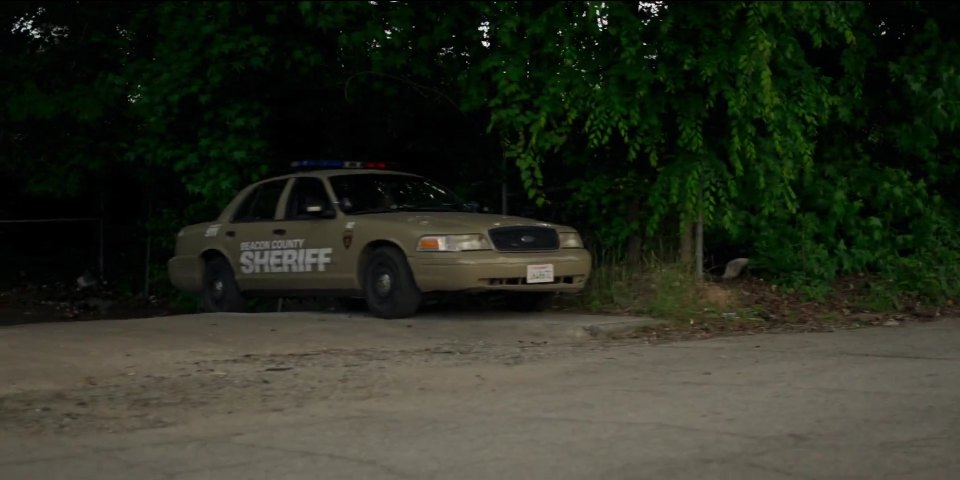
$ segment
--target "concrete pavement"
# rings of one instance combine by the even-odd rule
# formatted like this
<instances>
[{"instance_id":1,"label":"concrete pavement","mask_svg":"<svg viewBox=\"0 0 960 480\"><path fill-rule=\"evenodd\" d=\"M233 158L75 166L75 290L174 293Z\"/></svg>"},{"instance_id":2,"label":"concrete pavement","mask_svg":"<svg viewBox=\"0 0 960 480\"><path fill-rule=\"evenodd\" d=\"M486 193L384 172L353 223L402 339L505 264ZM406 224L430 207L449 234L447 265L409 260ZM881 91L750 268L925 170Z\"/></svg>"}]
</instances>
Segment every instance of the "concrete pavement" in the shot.
<instances>
[{"instance_id":1,"label":"concrete pavement","mask_svg":"<svg viewBox=\"0 0 960 480\"><path fill-rule=\"evenodd\" d=\"M426 365L392 364L389 358L374 367L387 388L361 398L300 396L284 410L264 411L251 407L192 419L169 427L63 436L49 432L0 434L0 479L232 479L403 478L474 479L503 478L836 479L845 478L950 479L960 475L960 320L947 319L932 323L821 334L744 336L655 346L628 343L604 344L588 341L554 355L512 364L493 359ZM405 329L406 340L370 333L379 346L412 341L428 346L429 319L416 328ZM491 343L517 341L493 335L482 323L463 327ZM300 339L310 330L276 321L277 329L297 328ZM229 332L216 341L230 346ZM184 339L182 350L197 349ZM303 365L302 369L335 367ZM288 349L304 348L293 342Z\"/></svg>"}]
</instances>

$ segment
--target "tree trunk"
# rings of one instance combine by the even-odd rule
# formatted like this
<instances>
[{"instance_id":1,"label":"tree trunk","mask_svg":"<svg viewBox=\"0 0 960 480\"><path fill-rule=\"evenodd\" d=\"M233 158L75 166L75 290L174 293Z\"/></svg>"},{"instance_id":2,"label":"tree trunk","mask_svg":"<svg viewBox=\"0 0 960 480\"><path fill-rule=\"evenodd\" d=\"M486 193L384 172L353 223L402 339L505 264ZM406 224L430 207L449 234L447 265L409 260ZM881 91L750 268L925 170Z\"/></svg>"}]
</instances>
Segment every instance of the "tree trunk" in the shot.
<instances>
[{"instance_id":1,"label":"tree trunk","mask_svg":"<svg viewBox=\"0 0 960 480\"><path fill-rule=\"evenodd\" d=\"M680 261L683 268L688 271L692 271L694 260L694 225L691 223L687 223L682 226L680 242Z\"/></svg>"}]
</instances>

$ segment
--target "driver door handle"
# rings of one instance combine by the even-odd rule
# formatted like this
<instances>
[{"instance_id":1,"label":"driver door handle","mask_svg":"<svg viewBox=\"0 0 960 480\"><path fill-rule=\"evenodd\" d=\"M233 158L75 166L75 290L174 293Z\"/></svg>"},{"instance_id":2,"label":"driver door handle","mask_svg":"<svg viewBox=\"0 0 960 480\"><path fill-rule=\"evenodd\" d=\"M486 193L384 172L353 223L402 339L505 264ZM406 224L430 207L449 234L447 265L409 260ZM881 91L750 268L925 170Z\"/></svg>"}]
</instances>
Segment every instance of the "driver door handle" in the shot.
<instances>
[{"instance_id":1,"label":"driver door handle","mask_svg":"<svg viewBox=\"0 0 960 480\"><path fill-rule=\"evenodd\" d=\"M284 235L286 234L286 230L284 229L276 229L272 231L276 235Z\"/></svg>"}]
</instances>

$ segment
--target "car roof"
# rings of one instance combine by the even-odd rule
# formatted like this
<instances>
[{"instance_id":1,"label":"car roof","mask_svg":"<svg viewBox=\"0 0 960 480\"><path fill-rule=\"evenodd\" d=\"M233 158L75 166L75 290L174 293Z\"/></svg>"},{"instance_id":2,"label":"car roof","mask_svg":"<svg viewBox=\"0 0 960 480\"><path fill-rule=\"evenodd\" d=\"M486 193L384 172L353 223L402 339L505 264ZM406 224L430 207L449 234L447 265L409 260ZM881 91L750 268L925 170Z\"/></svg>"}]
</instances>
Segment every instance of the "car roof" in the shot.
<instances>
[{"instance_id":1,"label":"car roof","mask_svg":"<svg viewBox=\"0 0 960 480\"><path fill-rule=\"evenodd\" d=\"M378 169L328 169L324 170L308 170L267 178L254 183L259 184L277 180L281 180L299 177L314 177L323 178L347 175L362 175L381 174L420 177L421 176L412 173Z\"/></svg>"}]
</instances>

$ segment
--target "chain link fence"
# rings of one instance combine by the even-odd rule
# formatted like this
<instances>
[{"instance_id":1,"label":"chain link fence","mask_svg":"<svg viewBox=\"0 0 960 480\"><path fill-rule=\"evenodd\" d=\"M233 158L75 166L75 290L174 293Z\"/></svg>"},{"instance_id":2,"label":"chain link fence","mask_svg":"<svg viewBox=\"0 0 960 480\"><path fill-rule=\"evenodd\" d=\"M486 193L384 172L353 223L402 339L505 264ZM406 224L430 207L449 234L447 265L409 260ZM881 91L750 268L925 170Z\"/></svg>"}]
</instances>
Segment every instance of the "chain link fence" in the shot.
<instances>
[{"instance_id":1,"label":"chain link fence","mask_svg":"<svg viewBox=\"0 0 960 480\"><path fill-rule=\"evenodd\" d=\"M101 279L105 271L105 255L106 241L104 220L100 217L77 217L73 218L51 218L0 220L0 265L0 286L7 288L27 284L54 284L75 282L78 277L86 274L96 280Z\"/></svg>"}]
</instances>

